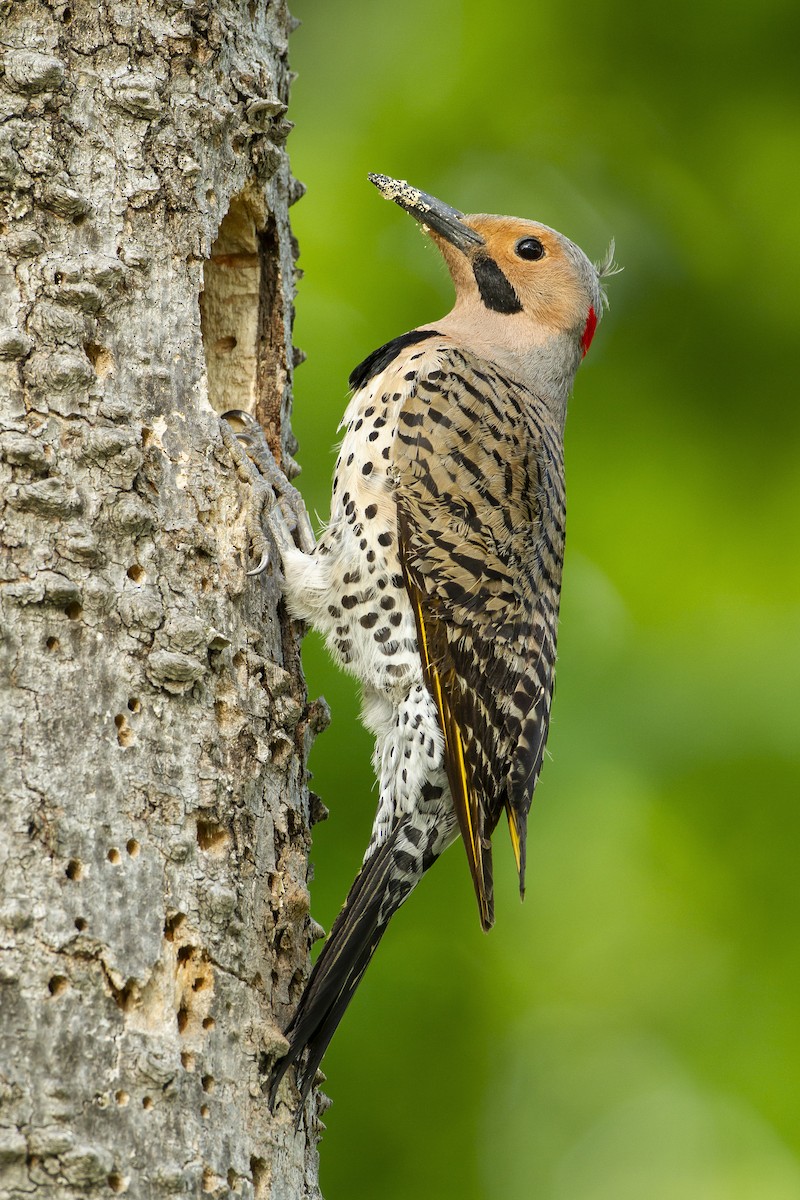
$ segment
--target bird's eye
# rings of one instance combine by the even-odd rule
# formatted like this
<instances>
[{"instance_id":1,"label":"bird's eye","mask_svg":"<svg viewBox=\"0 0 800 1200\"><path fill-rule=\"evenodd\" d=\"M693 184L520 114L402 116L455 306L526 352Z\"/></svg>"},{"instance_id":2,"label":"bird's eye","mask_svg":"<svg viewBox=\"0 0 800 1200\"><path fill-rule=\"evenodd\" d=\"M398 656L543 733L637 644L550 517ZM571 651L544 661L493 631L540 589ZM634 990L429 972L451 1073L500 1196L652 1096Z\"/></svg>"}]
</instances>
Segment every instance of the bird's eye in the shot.
<instances>
[{"instance_id":1,"label":"bird's eye","mask_svg":"<svg viewBox=\"0 0 800 1200\"><path fill-rule=\"evenodd\" d=\"M532 261L536 261L545 256L545 250L543 244L539 239L532 237L522 239L516 243L515 250L517 256L525 260Z\"/></svg>"}]
</instances>

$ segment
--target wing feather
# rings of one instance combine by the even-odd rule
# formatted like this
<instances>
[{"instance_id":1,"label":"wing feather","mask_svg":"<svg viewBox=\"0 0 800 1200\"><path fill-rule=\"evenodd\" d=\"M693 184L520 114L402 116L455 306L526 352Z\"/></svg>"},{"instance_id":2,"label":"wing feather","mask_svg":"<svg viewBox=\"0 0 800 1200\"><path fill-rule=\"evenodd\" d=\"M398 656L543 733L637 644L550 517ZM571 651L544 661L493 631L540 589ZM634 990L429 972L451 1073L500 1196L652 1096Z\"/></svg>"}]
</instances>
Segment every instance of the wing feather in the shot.
<instances>
[{"instance_id":1,"label":"wing feather","mask_svg":"<svg viewBox=\"0 0 800 1200\"><path fill-rule=\"evenodd\" d=\"M565 521L561 434L548 408L532 393L471 354L445 346L403 402L394 449L399 545L404 581L413 606L425 679L437 707L444 738L445 766L485 929L493 920L492 869L490 837L504 810L523 893L527 815L544 754L554 673L556 632Z\"/></svg>"},{"instance_id":2,"label":"wing feather","mask_svg":"<svg viewBox=\"0 0 800 1200\"><path fill-rule=\"evenodd\" d=\"M446 676L453 673L452 665L442 681L443 662L431 656L430 645L432 641L441 641L434 618L425 616L420 593L406 572L404 559L401 558L407 587L414 611L425 680L436 704L444 739L445 764L452 797L474 884L483 929L488 931L494 923L494 909L491 888L491 859L486 863L487 849L484 845L482 812L465 758L463 736L451 704L452 684ZM401 535L401 546L407 541Z\"/></svg>"}]
</instances>

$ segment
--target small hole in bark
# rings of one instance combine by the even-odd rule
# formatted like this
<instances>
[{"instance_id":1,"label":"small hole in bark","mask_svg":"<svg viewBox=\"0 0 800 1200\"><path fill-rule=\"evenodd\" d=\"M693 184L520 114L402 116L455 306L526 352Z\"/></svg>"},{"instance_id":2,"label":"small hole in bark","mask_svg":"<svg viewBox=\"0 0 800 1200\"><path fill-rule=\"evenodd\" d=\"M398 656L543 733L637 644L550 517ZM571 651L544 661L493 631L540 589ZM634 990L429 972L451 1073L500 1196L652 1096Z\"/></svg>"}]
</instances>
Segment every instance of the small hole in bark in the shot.
<instances>
[{"instance_id":1,"label":"small hole in bark","mask_svg":"<svg viewBox=\"0 0 800 1200\"><path fill-rule=\"evenodd\" d=\"M68 981L66 977L62 975L53 975L48 982L48 989L53 996L58 996L64 993L68 986Z\"/></svg>"},{"instance_id":2,"label":"small hole in bark","mask_svg":"<svg viewBox=\"0 0 800 1200\"><path fill-rule=\"evenodd\" d=\"M74 922L75 929L79 932L85 931L87 927L87 921L81 917L77 917Z\"/></svg>"},{"instance_id":3,"label":"small hole in bark","mask_svg":"<svg viewBox=\"0 0 800 1200\"><path fill-rule=\"evenodd\" d=\"M213 854L222 854L231 837L228 831L215 822L203 820L197 820L197 840L201 850Z\"/></svg>"},{"instance_id":4,"label":"small hole in bark","mask_svg":"<svg viewBox=\"0 0 800 1200\"><path fill-rule=\"evenodd\" d=\"M119 850L112 846L107 853L107 859L109 863L116 865L120 863L121 857Z\"/></svg>"},{"instance_id":5,"label":"small hole in bark","mask_svg":"<svg viewBox=\"0 0 800 1200\"><path fill-rule=\"evenodd\" d=\"M262 1158L254 1156L250 1158L250 1168L253 1182L254 1194L259 1197L266 1194L267 1183L268 1179L268 1169L266 1160Z\"/></svg>"},{"instance_id":6,"label":"small hole in bark","mask_svg":"<svg viewBox=\"0 0 800 1200\"><path fill-rule=\"evenodd\" d=\"M129 856L134 858L138 856L140 852L140 844L135 838L131 838L126 843L126 849Z\"/></svg>"},{"instance_id":7,"label":"small hole in bark","mask_svg":"<svg viewBox=\"0 0 800 1200\"><path fill-rule=\"evenodd\" d=\"M70 8L66 7L63 11L62 16L62 20L65 25L69 25L72 20L72 12Z\"/></svg>"},{"instance_id":8,"label":"small hole in bark","mask_svg":"<svg viewBox=\"0 0 800 1200\"><path fill-rule=\"evenodd\" d=\"M164 935L166 940L170 941L174 941L176 932L186 919L186 915L181 912L179 912L167 918L164 928Z\"/></svg>"},{"instance_id":9,"label":"small hole in bark","mask_svg":"<svg viewBox=\"0 0 800 1200\"><path fill-rule=\"evenodd\" d=\"M114 1172L107 1177L107 1182L110 1189L116 1193L122 1193L126 1191L128 1187L128 1180L118 1173Z\"/></svg>"},{"instance_id":10,"label":"small hole in bark","mask_svg":"<svg viewBox=\"0 0 800 1200\"><path fill-rule=\"evenodd\" d=\"M141 431L141 440L143 449L148 449L155 441L153 430L147 427L143 427Z\"/></svg>"},{"instance_id":11,"label":"small hole in bark","mask_svg":"<svg viewBox=\"0 0 800 1200\"><path fill-rule=\"evenodd\" d=\"M82 877L83 867L81 862L77 859L73 859L68 862L65 872L67 878L73 881L77 881Z\"/></svg>"},{"instance_id":12,"label":"small hole in bark","mask_svg":"<svg viewBox=\"0 0 800 1200\"><path fill-rule=\"evenodd\" d=\"M48 651L56 651L60 649L60 643L57 637L52 636L47 638L46 643L46 647Z\"/></svg>"},{"instance_id":13,"label":"small hole in bark","mask_svg":"<svg viewBox=\"0 0 800 1200\"><path fill-rule=\"evenodd\" d=\"M85 343L84 350L92 365L98 378L102 379L110 373L114 365L114 361L113 356L107 348L93 343Z\"/></svg>"},{"instance_id":14,"label":"small hole in bark","mask_svg":"<svg viewBox=\"0 0 800 1200\"><path fill-rule=\"evenodd\" d=\"M202 1105L200 1110L200 1114L203 1119L208 1119L210 1115L209 1105Z\"/></svg>"},{"instance_id":15,"label":"small hole in bark","mask_svg":"<svg viewBox=\"0 0 800 1200\"><path fill-rule=\"evenodd\" d=\"M177 1013L177 1024L179 1033L183 1033L188 1025L189 1019L189 1012L185 1006L181 1006Z\"/></svg>"},{"instance_id":16,"label":"small hole in bark","mask_svg":"<svg viewBox=\"0 0 800 1200\"><path fill-rule=\"evenodd\" d=\"M195 1065L195 1054L189 1051L185 1051L181 1053L181 1063L184 1069L188 1071L194 1071Z\"/></svg>"},{"instance_id":17,"label":"small hole in bark","mask_svg":"<svg viewBox=\"0 0 800 1200\"><path fill-rule=\"evenodd\" d=\"M120 1009L125 1012L129 1011L135 1004L136 983L133 979L129 980L120 988L115 987L109 980L109 985L115 1002Z\"/></svg>"},{"instance_id":18,"label":"small hole in bark","mask_svg":"<svg viewBox=\"0 0 800 1200\"><path fill-rule=\"evenodd\" d=\"M202 1188L204 1193L210 1193L216 1189L216 1176L210 1167L205 1167L203 1172L202 1181Z\"/></svg>"},{"instance_id":19,"label":"small hole in bark","mask_svg":"<svg viewBox=\"0 0 800 1200\"><path fill-rule=\"evenodd\" d=\"M213 1076L209 1075L204 1075L201 1080L202 1087L205 1092L209 1094L214 1091L215 1083Z\"/></svg>"},{"instance_id":20,"label":"small hole in bark","mask_svg":"<svg viewBox=\"0 0 800 1200\"><path fill-rule=\"evenodd\" d=\"M143 567L137 563L134 563L128 568L127 573L128 578L138 585L142 584L145 581L146 573Z\"/></svg>"},{"instance_id":21,"label":"small hole in bark","mask_svg":"<svg viewBox=\"0 0 800 1200\"><path fill-rule=\"evenodd\" d=\"M133 697L128 700L127 704L128 710L134 713L137 713L141 711L141 703L139 699L135 697Z\"/></svg>"},{"instance_id":22,"label":"small hole in bark","mask_svg":"<svg viewBox=\"0 0 800 1200\"><path fill-rule=\"evenodd\" d=\"M79 602L73 601L64 608L64 613L69 619L74 621L79 619L82 614L82 607Z\"/></svg>"},{"instance_id":23,"label":"small hole in bark","mask_svg":"<svg viewBox=\"0 0 800 1200\"><path fill-rule=\"evenodd\" d=\"M147 1110L151 1110L154 1106L154 1102L151 1097L147 1095L143 1097L142 1104L143 1109Z\"/></svg>"},{"instance_id":24,"label":"small hole in bark","mask_svg":"<svg viewBox=\"0 0 800 1200\"><path fill-rule=\"evenodd\" d=\"M120 1090L115 1093L115 1101L120 1107L124 1107L128 1105L130 1098L129 1094L125 1090Z\"/></svg>"},{"instance_id":25,"label":"small hole in bark","mask_svg":"<svg viewBox=\"0 0 800 1200\"><path fill-rule=\"evenodd\" d=\"M186 962L192 957L193 948L187 944L179 948L177 952L177 961L180 965Z\"/></svg>"},{"instance_id":26,"label":"small hole in bark","mask_svg":"<svg viewBox=\"0 0 800 1200\"><path fill-rule=\"evenodd\" d=\"M202 1020L202 1026L204 1030L208 1031L212 1030L215 1026L215 1021L213 1017L208 1016Z\"/></svg>"},{"instance_id":27,"label":"small hole in bark","mask_svg":"<svg viewBox=\"0 0 800 1200\"><path fill-rule=\"evenodd\" d=\"M75 215L72 219L72 224L76 227L81 225L85 222L86 218L86 214L80 213Z\"/></svg>"},{"instance_id":28,"label":"small hole in bark","mask_svg":"<svg viewBox=\"0 0 800 1200\"><path fill-rule=\"evenodd\" d=\"M118 714L115 718L115 723L118 733L118 743L124 747L132 744L135 738L134 732L128 723L124 714Z\"/></svg>"},{"instance_id":29,"label":"small hole in bark","mask_svg":"<svg viewBox=\"0 0 800 1200\"><path fill-rule=\"evenodd\" d=\"M237 346L237 340L234 336L229 335L217 339L213 348L217 354L228 354Z\"/></svg>"},{"instance_id":30,"label":"small hole in bark","mask_svg":"<svg viewBox=\"0 0 800 1200\"><path fill-rule=\"evenodd\" d=\"M206 192L206 198L207 202L211 205L215 205L217 201L216 193L213 188L208 188Z\"/></svg>"},{"instance_id":31,"label":"small hole in bark","mask_svg":"<svg viewBox=\"0 0 800 1200\"><path fill-rule=\"evenodd\" d=\"M232 663L237 669L246 666L246 660L245 656L241 651L237 651L232 658Z\"/></svg>"}]
</instances>

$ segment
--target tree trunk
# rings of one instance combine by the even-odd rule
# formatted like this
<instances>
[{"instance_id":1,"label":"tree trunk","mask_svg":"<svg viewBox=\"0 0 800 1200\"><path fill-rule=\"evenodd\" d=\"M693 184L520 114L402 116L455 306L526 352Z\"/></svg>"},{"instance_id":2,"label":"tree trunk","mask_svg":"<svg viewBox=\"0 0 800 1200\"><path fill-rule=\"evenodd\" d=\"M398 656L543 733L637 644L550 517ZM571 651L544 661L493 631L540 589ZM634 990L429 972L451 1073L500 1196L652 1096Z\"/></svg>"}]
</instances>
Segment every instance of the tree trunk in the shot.
<instances>
[{"instance_id":1,"label":"tree trunk","mask_svg":"<svg viewBox=\"0 0 800 1200\"><path fill-rule=\"evenodd\" d=\"M263 1094L265 1070L283 1040L279 1031L307 967L310 928L306 879L310 803L305 768L307 745L325 714L306 703L297 633L281 610L276 571L248 579L250 486L221 438L215 409L248 408L266 425L277 456L289 466L293 256L287 209L299 193L285 157L289 14L279 0L0 0L0 421L2 650L0 844L0 1193L3 1197L121 1193L143 1198L177 1193L271 1197L318 1196L315 1140L283 1105L271 1118Z\"/></svg>"}]
</instances>

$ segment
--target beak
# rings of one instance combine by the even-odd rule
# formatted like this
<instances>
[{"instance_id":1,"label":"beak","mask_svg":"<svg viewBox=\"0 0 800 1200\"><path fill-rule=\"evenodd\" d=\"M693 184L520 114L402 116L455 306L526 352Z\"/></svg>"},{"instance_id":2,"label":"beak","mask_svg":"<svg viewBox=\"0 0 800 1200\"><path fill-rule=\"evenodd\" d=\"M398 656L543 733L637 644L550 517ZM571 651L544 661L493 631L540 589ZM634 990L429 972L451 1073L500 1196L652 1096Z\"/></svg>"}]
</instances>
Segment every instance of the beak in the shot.
<instances>
[{"instance_id":1,"label":"beak","mask_svg":"<svg viewBox=\"0 0 800 1200\"><path fill-rule=\"evenodd\" d=\"M433 197L411 186L405 181L393 179L384 175L371 173L368 177L386 199L392 200L424 226L432 229L460 250L466 253L475 247L484 244L484 238L460 220L464 214Z\"/></svg>"}]
</instances>

